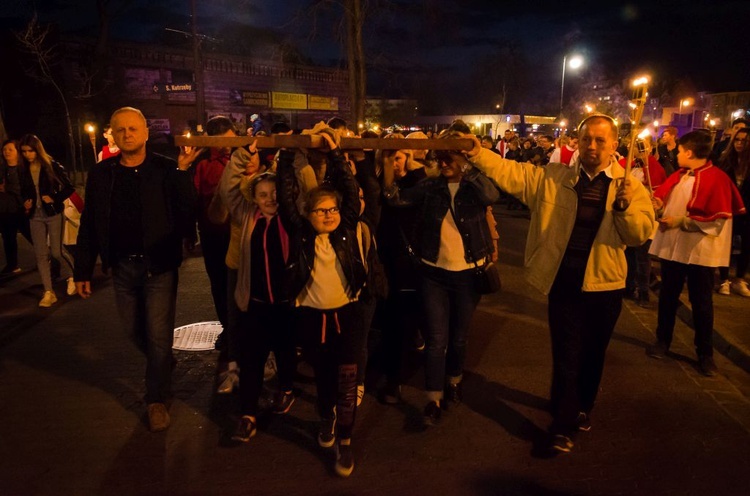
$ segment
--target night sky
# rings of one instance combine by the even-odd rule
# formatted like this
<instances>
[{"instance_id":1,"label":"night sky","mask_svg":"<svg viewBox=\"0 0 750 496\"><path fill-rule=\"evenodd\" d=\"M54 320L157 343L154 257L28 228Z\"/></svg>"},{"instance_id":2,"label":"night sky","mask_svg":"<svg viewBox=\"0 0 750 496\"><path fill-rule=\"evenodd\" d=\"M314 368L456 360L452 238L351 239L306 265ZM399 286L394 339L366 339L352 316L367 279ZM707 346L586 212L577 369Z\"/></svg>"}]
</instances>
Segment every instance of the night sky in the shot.
<instances>
[{"instance_id":1,"label":"night sky","mask_svg":"<svg viewBox=\"0 0 750 496\"><path fill-rule=\"evenodd\" d=\"M554 1L520 2L497 0L462 1L458 0L362 0L371 9L365 31L369 81L368 95L421 98L420 91L425 91L434 99L452 99L477 108L470 95L485 76L489 65L496 69L508 60L496 55L509 47L525 73L523 83L516 81L516 94L521 87L528 97L515 103L529 105L529 98L549 99L558 91L563 53L582 53L587 60L583 70L565 75L573 86L598 74L620 81L646 69L654 80L670 87L680 85L680 91L727 91L750 90L750 65L746 58L750 1L705 1ZM244 50L261 57L293 57L326 65L343 64L345 51L337 41L343 31L339 28L340 8L309 10L313 0L198 0L198 31L216 39L205 46L209 50ZM164 31L164 27L190 31L190 2L186 0L107 0L110 10L117 13L112 22L111 37L177 45L190 43L183 37ZM35 4L42 22L58 23L62 33L97 36L96 0L4 0L0 8L0 30L16 29L28 18ZM425 82L434 82L427 92Z\"/></svg>"}]
</instances>

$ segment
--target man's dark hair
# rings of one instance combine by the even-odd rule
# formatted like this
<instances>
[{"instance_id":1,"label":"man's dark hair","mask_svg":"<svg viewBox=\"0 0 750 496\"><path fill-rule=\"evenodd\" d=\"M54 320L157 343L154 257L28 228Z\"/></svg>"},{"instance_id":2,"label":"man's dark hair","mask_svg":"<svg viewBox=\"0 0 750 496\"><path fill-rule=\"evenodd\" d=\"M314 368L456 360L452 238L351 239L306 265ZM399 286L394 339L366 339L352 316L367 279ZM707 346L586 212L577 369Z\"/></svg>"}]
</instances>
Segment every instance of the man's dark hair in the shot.
<instances>
[{"instance_id":1,"label":"man's dark hair","mask_svg":"<svg viewBox=\"0 0 750 496\"><path fill-rule=\"evenodd\" d=\"M326 122L327 126L335 130L344 128L345 130L347 127L347 123L343 118L339 117L333 117Z\"/></svg>"},{"instance_id":2,"label":"man's dark hair","mask_svg":"<svg viewBox=\"0 0 750 496\"><path fill-rule=\"evenodd\" d=\"M448 129L450 131L457 131L461 133L467 134L471 134L471 129L464 121L460 119L455 119L451 124Z\"/></svg>"},{"instance_id":3,"label":"man's dark hair","mask_svg":"<svg viewBox=\"0 0 750 496\"><path fill-rule=\"evenodd\" d=\"M712 151L711 136L709 132L704 130L697 130L688 133L681 137L679 144L683 149L692 151L695 157L699 159L707 159Z\"/></svg>"},{"instance_id":4,"label":"man's dark hair","mask_svg":"<svg viewBox=\"0 0 750 496\"><path fill-rule=\"evenodd\" d=\"M744 118L736 118L738 119L734 119L731 123L731 127L733 127L737 124L740 123L744 123L746 127L750 127L750 122L748 119Z\"/></svg>"},{"instance_id":5,"label":"man's dark hair","mask_svg":"<svg viewBox=\"0 0 750 496\"><path fill-rule=\"evenodd\" d=\"M219 115L212 118L207 121L206 126L206 134L209 136L216 136L221 135L225 133L231 129L237 135L237 130L232 120L227 117Z\"/></svg>"},{"instance_id":6,"label":"man's dark hair","mask_svg":"<svg viewBox=\"0 0 750 496\"><path fill-rule=\"evenodd\" d=\"M289 125L285 122L281 121L277 122L275 122L271 127L270 131L272 135L275 134L285 133L290 131L291 129Z\"/></svg>"}]
</instances>

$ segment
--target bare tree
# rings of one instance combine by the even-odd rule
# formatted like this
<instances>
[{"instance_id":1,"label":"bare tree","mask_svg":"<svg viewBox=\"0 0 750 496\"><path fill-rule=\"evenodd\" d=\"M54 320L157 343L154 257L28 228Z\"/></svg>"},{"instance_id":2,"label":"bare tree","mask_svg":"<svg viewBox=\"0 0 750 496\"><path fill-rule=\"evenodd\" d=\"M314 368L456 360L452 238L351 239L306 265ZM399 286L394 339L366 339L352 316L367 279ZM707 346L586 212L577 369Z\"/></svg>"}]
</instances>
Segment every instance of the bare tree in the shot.
<instances>
[{"instance_id":1,"label":"bare tree","mask_svg":"<svg viewBox=\"0 0 750 496\"><path fill-rule=\"evenodd\" d=\"M44 83L49 84L54 88L60 99L63 108L67 130L68 147L67 162L76 174L78 170L75 149L75 144L72 123L67 99L60 82L51 67L56 63L56 57L54 51L54 46L50 46L49 40L50 30L49 26L40 26L36 12L23 31L14 34L25 51L32 55L35 63L35 70L28 72L32 77Z\"/></svg>"},{"instance_id":2,"label":"bare tree","mask_svg":"<svg viewBox=\"0 0 750 496\"><path fill-rule=\"evenodd\" d=\"M347 30L347 42L348 64L350 94L352 107L352 115L355 126L359 123L364 121L366 93L366 72L364 50L362 38L362 31L364 23L364 13L362 7L361 0L344 0Z\"/></svg>"},{"instance_id":3,"label":"bare tree","mask_svg":"<svg viewBox=\"0 0 750 496\"><path fill-rule=\"evenodd\" d=\"M318 36L318 17L324 17L327 12L332 9L343 9L343 16L337 30L339 41L344 43L346 47L351 107L351 117L356 126L359 122L364 122L365 114L366 88L366 64L362 34L367 10L367 1L357 0L313 0L306 12L303 13L304 17L313 19L310 31L310 39Z\"/></svg>"}]
</instances>

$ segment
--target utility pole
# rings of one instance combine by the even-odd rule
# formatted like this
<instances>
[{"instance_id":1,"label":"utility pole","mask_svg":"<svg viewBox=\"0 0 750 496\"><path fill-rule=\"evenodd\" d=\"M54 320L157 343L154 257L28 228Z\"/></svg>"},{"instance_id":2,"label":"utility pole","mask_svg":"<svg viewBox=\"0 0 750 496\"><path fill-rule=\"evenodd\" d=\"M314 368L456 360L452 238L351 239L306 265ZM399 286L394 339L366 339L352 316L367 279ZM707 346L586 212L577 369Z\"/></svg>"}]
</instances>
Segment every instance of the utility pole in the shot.
<instances>
[{"instance_id":1,"label":"utility pole","mask_svg":"<svg viewBox=\"0 0 750 496\"><path fill-rule=\"evenodd\" d=\"M205 97L204 76L202 58L202 43L205 41L212 43L216 43L221 40L197 33L197 25L196 0L191 0L191 32L170 28L165 28L166 31L182 34L186 37L192 37L193 57L193 85L195 89L196 113L196 123L201 125L204 121L205 115Z\"/></svg>"},{"instance_id":2,"label":"utility pole","mask_svg":"<svg viewBox=\"0 0 750 496\"><path fill-rule=\"evenodd\" d=\"M201 53L201 39L197 33L196 0L191 0L191 12L192 16L191 21L193 49L194 69L194 77L196 105L196 120L198 126L203 124L205 116L205 97L203 71L203 67Z\"/></svg>"}]
</instances>

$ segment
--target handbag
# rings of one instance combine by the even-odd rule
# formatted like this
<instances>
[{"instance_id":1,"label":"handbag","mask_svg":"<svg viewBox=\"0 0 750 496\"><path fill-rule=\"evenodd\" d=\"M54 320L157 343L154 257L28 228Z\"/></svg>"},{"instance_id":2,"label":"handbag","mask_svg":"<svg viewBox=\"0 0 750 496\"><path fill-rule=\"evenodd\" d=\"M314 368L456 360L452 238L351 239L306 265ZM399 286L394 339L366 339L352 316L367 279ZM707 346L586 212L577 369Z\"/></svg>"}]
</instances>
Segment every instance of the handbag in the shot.
<instances>
[{"instance_id":1,"label":"handbag","mask_svg":"<svg viewBox=\"0 0 750 496\"><path fill-rule=\"evenodd\" d=\"M65 206L60 203L58 204L53 202L49 203L42 201L41 204L44 211L47 216L50 217L60 214L63 210Z\"/></svg>"},{"instance_id":2,"label":"handbag","mask_svg":"<svg viewBox=\"0 0 750 496\"><path fill-rule=\"evenodd\" d=\"M476 289L479 294L492 294L500 291L501 287L501 281L498 265L488 259L484 265L475 267L475 277L474 275Z\"/></svg>"}]
</instances>

